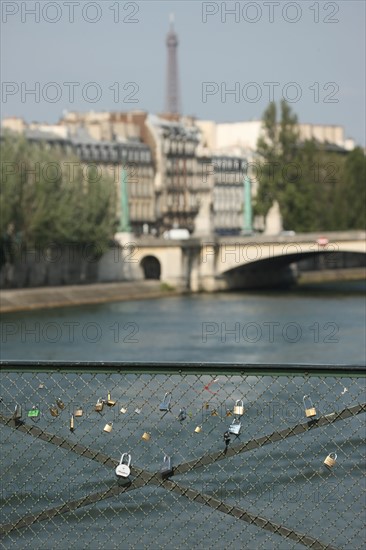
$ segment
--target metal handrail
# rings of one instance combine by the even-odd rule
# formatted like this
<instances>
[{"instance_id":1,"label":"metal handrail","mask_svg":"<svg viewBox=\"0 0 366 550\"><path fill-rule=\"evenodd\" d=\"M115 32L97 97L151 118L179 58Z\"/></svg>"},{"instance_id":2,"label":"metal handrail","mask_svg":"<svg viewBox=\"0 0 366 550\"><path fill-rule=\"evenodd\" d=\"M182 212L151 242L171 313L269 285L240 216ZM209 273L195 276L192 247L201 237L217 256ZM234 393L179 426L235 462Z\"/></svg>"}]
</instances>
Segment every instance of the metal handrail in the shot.
<instances>
[{"instance_id":1,"label":"metal handrail","mask_svg":"<svg viewBox=\"0 0 366 550\"><path fill-rule=\"evenodd\" d=\"M122 374L131 373L139 374L143 373L166 374L224 374L229 375L233 374L271 376L296 376L301 375L322 376L333 376L362 377L366 376L366 365L328 364L267 364L211 362L152 362L128 361L124 362L114 361L62 361L30 360L1 360L0 365L0 371L7 372L17 372L26 370L30 372L83 372L118 373Z\"/></svg>"}]
</instances>

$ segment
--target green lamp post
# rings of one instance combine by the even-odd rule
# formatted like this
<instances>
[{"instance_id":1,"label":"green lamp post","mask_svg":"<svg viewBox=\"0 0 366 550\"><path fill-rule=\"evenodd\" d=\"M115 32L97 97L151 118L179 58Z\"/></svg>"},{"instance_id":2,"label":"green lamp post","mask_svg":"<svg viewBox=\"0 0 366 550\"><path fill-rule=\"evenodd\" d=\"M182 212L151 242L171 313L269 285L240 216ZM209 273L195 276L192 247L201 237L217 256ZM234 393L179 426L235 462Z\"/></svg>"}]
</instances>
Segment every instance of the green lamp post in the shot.
<instances>
[{"instance_id":1,"label":"green lamp post","mask_svg":"<svg viewBox=\"0 0 366 550\"><path fill-rule=\"evenodd\" d=\"M120 189L120 220L119 231L123 233L130 233L131 231L129 213L128 195L127 184L127 172L123 166L121 170Z\"/></svg>"}]
</instances>

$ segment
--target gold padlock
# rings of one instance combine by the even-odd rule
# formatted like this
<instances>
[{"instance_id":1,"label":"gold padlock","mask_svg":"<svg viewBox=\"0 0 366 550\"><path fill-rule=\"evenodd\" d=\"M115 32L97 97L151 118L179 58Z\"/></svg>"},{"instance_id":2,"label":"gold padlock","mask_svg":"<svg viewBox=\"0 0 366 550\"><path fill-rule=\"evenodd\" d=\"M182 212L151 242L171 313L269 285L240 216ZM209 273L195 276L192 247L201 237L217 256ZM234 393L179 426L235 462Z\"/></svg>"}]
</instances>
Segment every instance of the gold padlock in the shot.
<instances>
[{"instance_id":1,"label":"gold padlock","mask_svg":"<svg viewBox=\"0 0 366 550\"><path fill-rule=\"evenodd\" d=\"M97 412L101 412L103 410L104 402L101 398L99 398L95 406L95 411Z\"/></svg>"},{"instance_id":2,"label":"gold padlock","mask_svg":"<svg viewBox=\"0 0 366 550\"><path fill-rule=\"evenodd\" d=\"M104 430L105 432L110 433L112 430L113 423L111 422L109 422L105 425Z\"/></svg>"},{"instance_id":3,"label":"gold padlock","mask_svg":"<svg viewBox=\"0 0 366 550\"><path fill-rule=\"evenodd\" d=\"M235 405L233 411L235 415L240 415L240 416L244 414L244 410L243 401L241 400L236 400Z\"/></svg>"},{"instance_id":4,"label":"gold padlock","mask_svg":"<svg viewBox=\"0 0 366 550\"><path fill-rule=\"evenodd\" d=\"M147 432L144 432L142 436L142 439L146 441L149 441L151 437L151 434Z\"/></svg>"},{"instance_id":5,"label":"gold padlock","mask_svg":"<svg viewBox=\"0 0 366 550\"><path fill-rule=\"evenodd\" d=\"M336 463L337 455L335 452L333 452L329 454L324 461L324 463L328 468L332 468L335 464Z\"/></svg>"},{"instance_id":6,"label":"gold padlock","mask_svg":"<svg viewBox=\"0 0 366 550\"><path fill-rule=\"evenodd\" d=\"M304 395L303 400L305 410L305 414L307 418L311 418L317 415L316 410L309 395Z\"/></svg>"},{"instance_id":7,"label":"gold padlock","mask_svg":"<svg viewBox=\"0 0 366 550\"><path fill-rule=\"evenodd\" d=\"M70 422L70 431L73 432L74 430L74 415L71 415Z\"/></svg>"},{"instance_id":8,"label":"gold padlock","mask_svg":"<svg viewBox=\"0 0 366 550\"><path fill-rule=\"evenodd\" d=\"M50 412L53 417L55 417L59 416L59 412L57 407L55 406L57 405L52 405L50 408Z\"/></svg>"},{"instance_id":9,"label":"gold padlock","mask_svg":"<svg viewBox=\"0 0 366 550\"><path fill-rule=\"evenodd\" d=\"M205 402L204 407L206 410L210 408L208 407L210 406L208 402Z\"/></svg>"},{"instance_id":10,"label":"gold padlock","mask_svg":"<svg viewBox=\"0 0 366 550\"><path fill-rule=\"evenodd\" d=\"M116 403L116 401L111 399L111 394L112 393L108 392L107 401L107 405L110 406L114 406Z\"/></svg>"},{"instance_id":11,"label":"gold padlock","mask_svg":"<svg viewBox=\"0 0 366 550\"><path fill-rule=\"evenodd\" d=\"M216 409L212 409L211 414L211 416L218 416L218 413Z\"/></svg>"},{"instance_id":12,"label":"gold padlock","mask_svg":"<svg viewBox=\"0 0 366 550\"><path fill-rule=\"evenodd\" d=\"M197 426L195 429L195 433L200 433L202 430L202 426Z\"/></svg>"},{"instance_id":13,"label":"gold padlock","mask_svg":"<svg viewBox=\"0 0 366 550\"><path fill-rule=\"evenodd\" d=\"M231 417L232 416L232 412L228 409L226 411L226 417Z\"/></svg>"},{"instance_id":14,"label":"gold padlock","mask_svg":"<svg viewBox=\"0 0 366 550\"><path fill-rule=\"evenodd\" d=\"M83 410L80 406L77 410L76 408L75 415L75 417L79 417L83 416Z\"/></svg>"}]
</instances>

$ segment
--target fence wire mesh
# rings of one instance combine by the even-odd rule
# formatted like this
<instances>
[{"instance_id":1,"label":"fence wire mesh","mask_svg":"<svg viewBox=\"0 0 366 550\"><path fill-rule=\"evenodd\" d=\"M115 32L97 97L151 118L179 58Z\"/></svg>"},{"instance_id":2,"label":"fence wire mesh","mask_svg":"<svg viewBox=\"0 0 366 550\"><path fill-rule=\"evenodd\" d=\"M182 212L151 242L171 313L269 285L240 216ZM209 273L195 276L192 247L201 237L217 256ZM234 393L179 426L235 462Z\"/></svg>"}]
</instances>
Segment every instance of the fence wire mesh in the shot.
<instances>
[{"instance_id":1,"label":"fence wire mesh","mask_svg":"<svg viewBox=\"0 0 366 550\"><path fill-rule=\"evenodd\" d=\"M274 374L227 374L224 369L213 374L173 373L94 372L85 367L81 370L3 370L1 374L0 426L2 447L1 460L1 547L77 549L158 549L225 548L240 549L333 548L356 549L364 547L365 539L364 415L366 411L365 380L362 376L323 376L304 373ZM126 477L116 475L116 469L124 452L123 464L130 462L130 474ZM309 401L304 396L310 397L317 416L306 417ZM323 462L330 455L336 461L327 466Z\"/></svg>"}]
</instances>

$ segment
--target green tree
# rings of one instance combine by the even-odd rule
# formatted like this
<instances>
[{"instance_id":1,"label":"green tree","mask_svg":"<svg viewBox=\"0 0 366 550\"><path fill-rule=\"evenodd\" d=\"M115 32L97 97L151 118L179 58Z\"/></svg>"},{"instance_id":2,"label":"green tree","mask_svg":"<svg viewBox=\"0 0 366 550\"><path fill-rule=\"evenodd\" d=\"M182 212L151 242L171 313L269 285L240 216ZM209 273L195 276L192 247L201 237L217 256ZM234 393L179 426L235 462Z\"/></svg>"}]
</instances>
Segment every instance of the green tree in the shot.
<instances>
[{"instance_id":1,"label":"green tree","mask_svg":"<svg viewBox=\"0 0 366 550\"><path fill-rule=\"evenodd\" d=\"M257 147L261 168L261 173L254 210L255 214L265 216L274 202L278 201L283 221L284 228L302 232L329 230L342 230L363 228L365 224L365 211L366 159L362 150L358 148L347 154L327 151L325 146L313 141L299 142L297 119L286 102L282 101L280 114L278 118L276 104L270 103L263 116L263 135L258 139Z\"/></svg>"},{"instance_id":2,"label":"green tree","mask_svg":"<svg viewBox=\"0 0 366 550\"><path fill-rule=\"evenodd\" d=\"M261 175L255 207L255 213L265 216L275 200L279 201L280 207L283 202L283 193L286 192L284 178L289 179L289 181L295 182L297 175L295 163L296 159L298 139L297 119L296 115L292 113L290 108L284 99L280 106L280 112L278 117L276 103L270 103L263 116L263 133L258 140L257 146L257 150L261 163Z\"/></svg>"},{"instance_id":3,"label":"green tree","mask_svg":"<svg viewBox=\"0 0 366 550\"><path fill-rule=\"evenodd\" d=\"M5 234L9 225L14 226L16 234L20 235L23 244L31 247L36 245L41 248L53 243L64 245L68 243L88 244L95 246L98 251L103 251L114 234L116 226L116 187L112 178L92 170L85 170L78 159L71 155L67 155L59 148L37 143L31 143L24 138L6 134L1 143L2 153L0 189L1 235Z\"/></svg>"}]
</instances>

